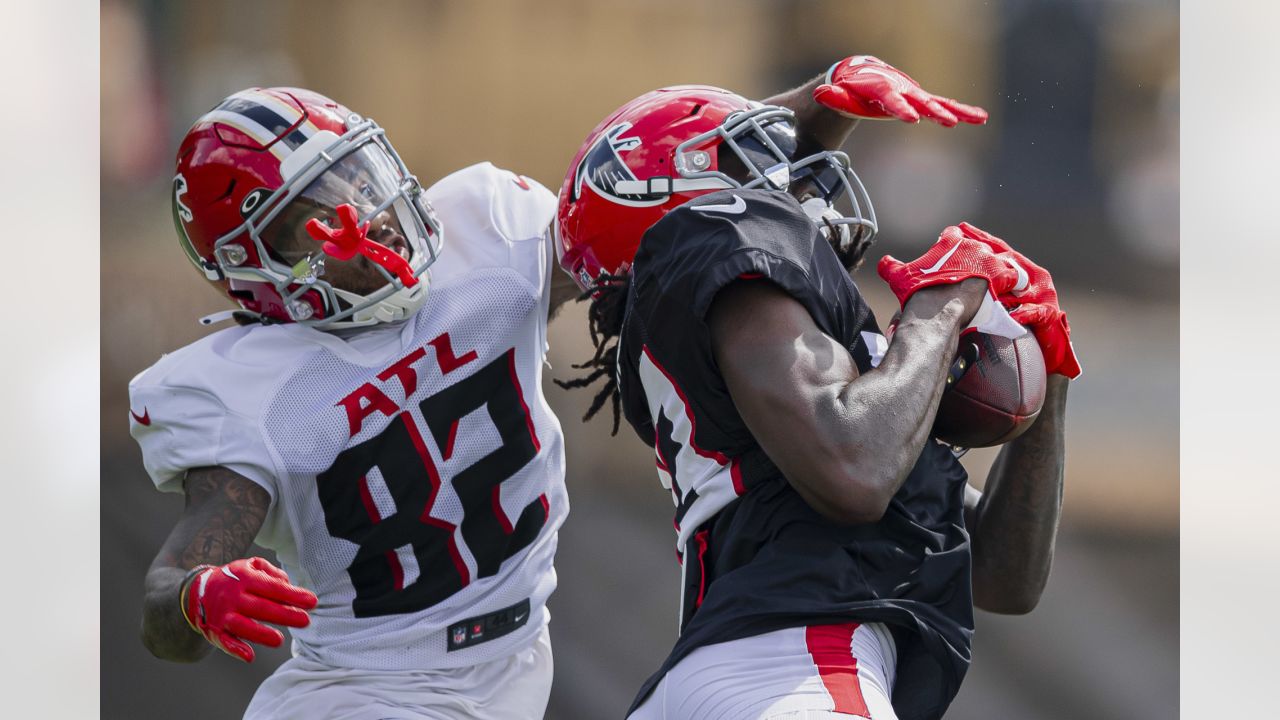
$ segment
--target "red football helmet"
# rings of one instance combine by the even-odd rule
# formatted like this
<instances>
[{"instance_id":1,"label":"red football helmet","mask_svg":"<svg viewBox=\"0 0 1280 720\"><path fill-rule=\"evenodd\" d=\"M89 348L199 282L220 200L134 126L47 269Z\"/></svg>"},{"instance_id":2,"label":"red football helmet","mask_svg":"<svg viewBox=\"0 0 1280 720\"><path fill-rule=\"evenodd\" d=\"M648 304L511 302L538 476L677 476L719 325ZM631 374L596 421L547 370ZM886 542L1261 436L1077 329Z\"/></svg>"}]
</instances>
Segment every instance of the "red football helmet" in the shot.
<instances>
[{"instance_id":1,"label":"red football helmet","mask_svg":"<svg viewBox=\"0 0 1280 720\"><path fill-rule=\"evenodd\" d=\"M187 133L178 151L172 198L175 224L183 251L208 280L216 284L252 316L263 322L295 322L330 328L362 326L408 318L425 302L428 267L436 260L443 241L442 229L417 180L408 170L377 124L318 94L297 88L255 88L236 93L199 118ZM360 260L361 283L326 280L326 260L331 277L353 273L306 233L306 222L314 218L335 225L336 207L354 206L360 223L371 223L370 238L390 248L410 265L409 286L383 262Z\"/></svg>"},{"instance_id":2,"label":"red football helmet","mask_svg":"<svg viewBox=\"0 0 1280 720\"><path fill-rule=\"evenodd\" d=\"M585 291L602 273L619 274L627 272L645 231L672 209L694 198L720 189L764 187L783 190L804 179L812 198L803 203L807 213L818 223L843 257L859 257L876 233L875 215L868 195L843 152L822 151L798 158L794 114L786 108L762 105L718 87L689 85L651 91L627 103L606 118L589 135L572 162L561 189L555 226L560 264ZM838 199L852 208L841 212L833 208ZM725 155L720 148L728 148L734 155Z\"/></svg>"}]
</instances>

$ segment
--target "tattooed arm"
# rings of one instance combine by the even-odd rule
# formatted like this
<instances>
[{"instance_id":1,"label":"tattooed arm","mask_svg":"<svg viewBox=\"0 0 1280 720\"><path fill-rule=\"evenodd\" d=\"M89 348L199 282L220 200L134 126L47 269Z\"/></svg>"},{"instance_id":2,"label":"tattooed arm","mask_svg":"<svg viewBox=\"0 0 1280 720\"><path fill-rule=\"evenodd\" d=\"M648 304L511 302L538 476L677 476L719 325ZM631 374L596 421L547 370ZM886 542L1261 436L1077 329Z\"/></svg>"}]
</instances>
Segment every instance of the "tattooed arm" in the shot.
<instances>
[{"instance_id":1,"label":"tattooed arm","mask_svg":"<svg viewBox=\"0 0 1280 720\"><path fill-rule=\"evenodd\" d=\"M263 523L270 505L270 498L265 489L240 475L221 466L191 469L185 480L186 504L184 512L155 558L146 576L143 608L142 641L155 657L178 662L193 662L204 657L213 646L187 624L180 607L179 590L188 570L202 564L220 565L245 556Z\"/></svg>"},{"instance_id":2,"label":"tattooed arm","mask_svg":"<svg viewBox=\"0 0 1280 720\"><path fill-rule=\"evenodd\" d=\"M975 604L982 609L1002 614L1025 614L1036 606L1049 576L1061 507L1064 469L1064 420L1068 379L1061 374L1049 375L1048 390L1043 408L1034 425L1018 438L1004 446L990 470L983 494L969 487L966 499L966 523L971 533L973 553L973 588Z\"/></svg>"}]
</instances>

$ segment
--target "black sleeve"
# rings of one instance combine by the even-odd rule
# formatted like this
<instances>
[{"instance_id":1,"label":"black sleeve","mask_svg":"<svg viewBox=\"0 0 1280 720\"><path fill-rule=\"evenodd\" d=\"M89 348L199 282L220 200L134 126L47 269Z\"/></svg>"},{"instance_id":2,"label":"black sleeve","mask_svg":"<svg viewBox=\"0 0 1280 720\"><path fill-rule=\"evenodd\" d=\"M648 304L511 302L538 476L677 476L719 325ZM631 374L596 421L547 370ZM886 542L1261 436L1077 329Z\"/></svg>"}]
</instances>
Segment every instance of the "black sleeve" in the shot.
<instances>
[{"instance_id":1,"label":"black sleeve","mask_svg":"<svg viewBox=\"0 0 1280 720\"><path fill-rule=\"evenodd\" d=\"M646 233L635 263L638 286L657 284L662 290L655 312L673 312L681 305L690 318L702 323L718 291L739 278L760 278L770 280L804 305L821 329L842 342L852 329L866 323L871 313L829 245L795 199L785 193L762 190L728 190L704 196L672 211ZM740 213L725 212L740 207Z\"/></svg>"},{"instance_id":2,"label":"black sleeve","mask_svg":"<svg viewBox=\"0 0 1280 720\"><path fill-rule=\"evenodd\" d=\"M651 443L654 430L638 375L641 349L645 347L683 389L689 403L710 422L699 422L698 433L720 434L712 426L728 431L720 440L731 446L749 440L716 365L705 318L718 291L739 279L764 279L777 285L807 308L819 328L846 346L858 359L859 329L874 326L870 311L829 245L792 196L775 191L737 189L708 194L673 210L644 235L632 269L626 320L623 329L619 372L624 412L642 439Z\"/></svg>"}]
</instances>

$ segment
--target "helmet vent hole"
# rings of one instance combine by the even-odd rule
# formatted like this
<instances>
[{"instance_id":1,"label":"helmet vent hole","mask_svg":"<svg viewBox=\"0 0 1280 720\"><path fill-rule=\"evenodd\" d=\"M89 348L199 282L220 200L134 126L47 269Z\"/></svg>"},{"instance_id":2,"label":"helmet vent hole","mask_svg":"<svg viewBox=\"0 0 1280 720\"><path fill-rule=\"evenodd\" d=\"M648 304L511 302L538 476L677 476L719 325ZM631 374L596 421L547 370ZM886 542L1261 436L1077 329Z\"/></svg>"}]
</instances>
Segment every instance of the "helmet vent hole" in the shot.
<instances>
[{"instance_id":1,"label":"helmet vent hole","mask_svg":"<svg viewBox=\"0 0 1280 720\"><path fill-rule=\"evenodd\" d=\"M231 195L234 189L237 181L233 178L224 192L220 196L216 198L213 202L218 202L227 198Z\"/></svg>"},{"instance_id":2,"label":"helmet vent hole","mask_svg":"<svg viewBox=\"0 0 1280 720\"><path fill-rule=\"evenodd\" d=\"M692 117L698 114L702 108L702 104L700 102L699 104L695 104L693 108L687 117Z\"/></svg>"}]
</instances>

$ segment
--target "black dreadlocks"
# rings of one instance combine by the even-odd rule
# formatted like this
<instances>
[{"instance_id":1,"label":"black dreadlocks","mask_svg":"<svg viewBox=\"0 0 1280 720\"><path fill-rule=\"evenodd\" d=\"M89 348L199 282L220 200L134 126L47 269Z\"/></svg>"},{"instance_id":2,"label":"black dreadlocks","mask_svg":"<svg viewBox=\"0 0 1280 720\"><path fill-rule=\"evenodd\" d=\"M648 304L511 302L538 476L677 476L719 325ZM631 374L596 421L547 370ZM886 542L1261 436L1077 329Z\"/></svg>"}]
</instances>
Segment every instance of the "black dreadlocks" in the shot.
<instances>
[{"instance_id":1,"label":"black dreadlocks","mask_svg":"<svg viewBox=\"0 0 1280 720\"><path fill-rule=\"evenodd\" d=\"M572 368L591 370L585 376L566 381L555 379L555 383L564 389L587 388L602 377L606 379L604 386L594 397L582 420L586 422L596 415L607 400L612 402L613 419L612 436L618 433L621 415L620 404L620 393L617 382L618 342L625 314L629 284L629 276L602 273L591 287L578 296L577 301L590 300L588 311L589 331L595 351L592 357L579 364L574 364Z\"/></svg>"}]
</instances>

